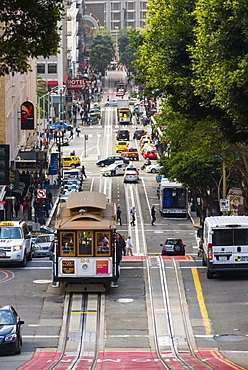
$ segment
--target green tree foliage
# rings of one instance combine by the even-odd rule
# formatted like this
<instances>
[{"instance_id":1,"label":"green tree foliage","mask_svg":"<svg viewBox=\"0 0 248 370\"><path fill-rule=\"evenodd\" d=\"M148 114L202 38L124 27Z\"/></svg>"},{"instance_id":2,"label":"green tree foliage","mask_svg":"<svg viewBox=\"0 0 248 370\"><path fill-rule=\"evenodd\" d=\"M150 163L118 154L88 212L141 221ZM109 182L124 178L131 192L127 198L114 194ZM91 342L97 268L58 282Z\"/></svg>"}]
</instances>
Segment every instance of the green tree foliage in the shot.
<instances>
[{"instance_id":1,"label":"green tree foliage","mask_svg":"<svg viewBox=\"0 0 248 370\"><path fill-rule=\"evenodd\" d=\"M94 39L93 42L90 52L90 62L91 66L95 67L97 70L102 72L103 73L107 66L111 61L113 59L115 50L114 47L114 43L110 33L105 31L104 33L98 33Z\"/></svg>"},{"instance_id":2,"label":"green tree foliage","mask_svg":"<svg viewBox=\"0 0 248 370\"><path fill-rule=\"evenodd\" d=\"M171 159L166 165L174 169L176 174L174 159L178 164L178 177L181 171L189 175L188 184L190 184L190 177L195 177L190 170L186 171L187 163L194 168L192 158L198 163L206 162L206 174L208 173L209 157L219 156L227 165L230 179L236 179L243 190L243 196L248 204L248 185L247 174L248 169L247 142L248 138L247 73L248 62L247 51L248 10L247 1L241 0L232 1L210 0L166 0L162 2L158 0L150 0L148 6L147 27L141 37L134 40L134 44L137 48L139 78L145 85L146 89L157 90L164 93L166 103L158 124L167 128L164 137L169 136L173 149ZM202 181L202 189L206 189L207 179L199 173L199 177ZM204 149L198 151L194 143ZM185 130L187 125L190 137Z\"/></svg>"},{"instance_id":3,"label":"green tree foliage","mask_svg":"<svg viewBox=\"0 0 248 370\"><path fill-rule=\"evenodd\" d=\"M63 13L63 0L17 0L13 1L5 0L0 1L0 75L17 72L25 73L31 69L29 62L29 58L34 58L40 56L49 57L47 56L56 54L60 43L58 21L62 19Z\"/></svg>"},{"instance_id":4,"label":"green tree foliage","mask_svg":"<svg viewBox=\"0 0 248 370\"><path fill-rule=\"evenodd\" d=\"M190 48L193 61L193 70L196 75L193 83L195 88L195 92L201 96L204 100L204 105L213 105L218 107L224 111L228 119L222 122L222 130L229 142L248 141L248 81L247 77L248 73L248 6L247 1L241 0L231 1L209 0L198 0L193 14L196 20L195 35L195 43Z\"/></svg>"},{"instance_id":5,"label":"green tree foliage","mask_svg":"<svg viewBox=\"0 0 248 370\"><path fill-rule=\"evenodd\" d=\"M137 57L135 55L136 48L133 46L131 46L131 42L129 39L129 35L131 31L125 29L120 31L120 36L118 41L119 48L119 52L120 62L125 65L130 66L133 61L136 60Z\"/></svg>"}]
</instances>

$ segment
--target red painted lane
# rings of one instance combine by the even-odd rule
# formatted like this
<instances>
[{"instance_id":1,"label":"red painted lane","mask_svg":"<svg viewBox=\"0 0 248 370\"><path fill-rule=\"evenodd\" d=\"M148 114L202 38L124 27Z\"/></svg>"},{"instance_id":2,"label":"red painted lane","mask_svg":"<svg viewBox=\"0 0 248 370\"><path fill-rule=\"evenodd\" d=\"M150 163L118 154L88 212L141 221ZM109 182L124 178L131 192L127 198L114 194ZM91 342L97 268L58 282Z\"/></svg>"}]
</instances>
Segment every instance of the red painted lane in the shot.
<instances>
[{"instance_id":1,"label":"red painted lane","mask_svg":"<svg viewBox=\"0 0 248 370\"><path fill-rule=\"evenodd\" d=\"M196 353L197 357L198 357L208 364L214 369L229 370L247 370L247 368L243 368L243 367L236 364L227 359L224 358L222 354L218 351L198 351L200 352Z\"/></svg>"},{"instance_id":2,"label":"red painted lane","mask_svg":"<svg viewBox=\"0 0 248 370\"><path fill-rule=\"evenodd\" d=\"M164 367L157 357L155 352L100 352L99 357L97 361L96 370L128 370L132 369L137 370L164 370ZM216 370L246 370L246 369L226 359L217 351L201 351L196 353L197 357ZM36 352L30 361L18 368L18 370L47 370L59 357L61 353L55 352ZM162 354L165 362L167 362L173 370L182 370L183 368L169 351ZM181 353L180 356L183 360L187 362L194 368L198 370L205 369L202 364L201 366L189 353ZM65 370L74 358L73 356L66 356L58 366L56 366L56 370ZM87 370L93 358L89 356L83 358L77 368L77 370Z\"/></svg>"},{"instance_id":3,"label":"red painted lane","mask_svg":"<svg viewBox=\"0 0 248 370\"><path fill-rule=\"evenodd\" d=\"M20 370L45 370L49 368L59 357L61 353L55 352L35 352L35 353L31 360L30 360L26 363L17 369Z\"/></svg>"},{"instance_id":4,"label":"red painted lane","mask_svg":"<svg viewBox=\"0 0 248 370\"><path fill-rule=\"evenodd\" d=\"M4 278L0 278L0 283L8 281L14 278L15 277L14 273L10 272L12 271L4 270L0 269L0 273L2 273L6 276Z\"/></svg>"}]
</instances>

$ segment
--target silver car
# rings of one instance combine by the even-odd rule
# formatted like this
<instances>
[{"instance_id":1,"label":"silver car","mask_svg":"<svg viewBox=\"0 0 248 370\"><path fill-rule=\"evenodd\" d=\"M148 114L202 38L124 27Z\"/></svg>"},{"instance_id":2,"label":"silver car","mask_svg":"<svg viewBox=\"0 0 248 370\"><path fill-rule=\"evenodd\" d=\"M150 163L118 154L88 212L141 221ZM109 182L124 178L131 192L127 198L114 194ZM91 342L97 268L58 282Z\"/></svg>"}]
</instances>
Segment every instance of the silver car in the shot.
<instances>
[{"instance_id":1,"label":"silver car","mask_svg":"<svg viewBox=\"0 0 248 370\"><path fill-rule=\"evenodd\" d=\"M46 234L42 235L38 235L35 242L33 246L33 257L43 257L50 256L50 252L49 251L52 243L54 239L54 234Z\"/></svg>"}]
</instances>

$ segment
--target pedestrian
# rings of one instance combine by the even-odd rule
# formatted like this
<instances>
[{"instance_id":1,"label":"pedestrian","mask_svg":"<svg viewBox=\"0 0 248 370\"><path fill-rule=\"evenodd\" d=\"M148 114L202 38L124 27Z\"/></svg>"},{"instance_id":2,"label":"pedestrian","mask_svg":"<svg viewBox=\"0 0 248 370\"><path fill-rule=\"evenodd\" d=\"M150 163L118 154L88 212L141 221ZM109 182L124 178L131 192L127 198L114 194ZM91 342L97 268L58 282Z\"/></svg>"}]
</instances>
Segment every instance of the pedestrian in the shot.
<instances>
[{"instance_id":1,"label":"pedestrian","mask_svg":"<svg viewBox=\"0 0 248 370\"><path fill-rule=\"evenodd\" d=\"M126 245L127 255L129 255L133 256L133 247L131 241L131 236L128 236L127 240L126 241Z\"/></svg>"},{"instance_id":2,"label":"pedestrian","mask_svg":"<svg viewBox=\"0 0 248 370\"><path fill-rule=\"evenodd\" d=\"M82 177L85 176L83 177L87 178L85 170L85 166L83 164L81 169Z\"/></svg>"},{"instance_id":3,"label":"pedestrian","mask_svg":"<svg viewBox=\"0 0 248 370\"><path fill-rule=\"evenodd\" d=\"M69 138L73 139L73 129L72 131L71 129Z\"/></svg>"},{"instance_id":4,"label":"pedestrian","mask_svg":"<svg viewBox=\"0 0 248 370\"><path fill-rule=\"evenodd\" d=\"M117 272L116 274L118 278L120 275L120 263L122 259L122 245L121 243L122 237L118 232L116 235L116 258ZM113 282L115 283L111 284L112 287L116 287L118 286L117 282Z\"/></svg>"},{"instance_id":5,"label":"pedestrian","mask_svg":"<svg viewBox=\"0 0 248 370\"><path fill-rule=\"evenodd\" d=\"M134 226L135 226L135 218L136 212L135 207L132 207L130 211L131 217L132 215L132 220L130 224Z\"/></svg>"},{"instance_id":6,"label":"pedestrian","mask_svg":"<svg viewBox=\"0 0 248 370\"><path fill-rule=\"evenodd\" d=\"M15 217L18 218L18 214L20 207L20 203L18 199L16 199L15 202L14 206L15 212Z\"/></svg>"},{"instance_id":7,"label":"pedestrian","mask_svg":"<svg viewBox=\"0 0 248 370\"><path fill-rule=\"evenodd\" d=\"M49 216L49 210L51 210L51 204L48 198L46 198L45 205L45 210L47 219Z\"/></svg>"},{"instance_id":8,"label":"pedestrian","mask_svg":"<svg viewBox=\"0 0 248 370\"><path fill-rule=\"evenodd\" d=\"M123 257L124 256L126 256L126 244L124 236L121 236L120 243Z\"/></svg>"},{"instance_id":9,"label":"pedestrian","mask_svg":"<svg viewBox=\"0 0 248 370\"><path fill-rule=\"evenodd\" d=\"M52 198L53 200L53 196L51 192L50 191L49 189L47 192L47 198L48 198L50 203L52 204L50 205L53 205Z\"/></svg>"},{"instance_id":10,"label":"pedestrian","mask_svg":"<svg viewBox=\"0 0 248 370\"><path fill-rule=\"evenodd\" d=\"M23 217L24 219L28 219L28 211L29 205L27 200L26 198L22 201L21 205L22 203L23 211Z\"/></svg>"},{"instance_id":11,"label":"pedestrian","mask_svg":"<svg viewBox=\"0 0 248 370\"><path fill-rule=\"evenodd\" d=\"M116 216L116 220L117 224L119 220L120 223L120 226L122 226L121 215L121 210L119 205L117 208Z\"/></svg>"},{"instance_id":12,"label":"pedestrian","mask_svg":"<svg viewBox=\"0 0 248 370\"><path fill-rule=\"evenodd\" d=\"M76 136L79 137L80 132L81 132L79 128L77 126L76 131Z\"/></svg>"},{"instance_id":13,"label":"pedestrian","mask_svg":"<svg viewBox=\"0 0 248 370\"><path fill-rule=\"evenodd\" d=\"M151 225L152 223L153 227L156 220L156 210L154 204L151 209L151 214L152 220Z\"/></svg>"},{"instance_id":14,"label":"pedestrian","mask_svg":"<svg viewBox=\"0 0 248 370\"><path fill-rule=\"evenodd\" d=\"M57 285L55 281L54 282L55 270L55 265L56 253L58 246L58 239L57 234L54 234L54 241L52 242L49 250L50 254L50 260L52 260L52 279L53 277L52 285L53 287L57 287Z\"/></svg>"}]
</instances>

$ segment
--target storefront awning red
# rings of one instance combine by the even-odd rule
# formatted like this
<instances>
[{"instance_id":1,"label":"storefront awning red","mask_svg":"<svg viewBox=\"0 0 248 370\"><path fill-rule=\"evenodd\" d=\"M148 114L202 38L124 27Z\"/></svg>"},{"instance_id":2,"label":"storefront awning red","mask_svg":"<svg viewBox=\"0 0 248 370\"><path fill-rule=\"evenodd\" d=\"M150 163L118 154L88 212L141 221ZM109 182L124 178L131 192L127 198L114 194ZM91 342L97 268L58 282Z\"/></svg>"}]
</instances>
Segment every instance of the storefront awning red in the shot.
<instances>
[{"instance_id":1,"label":"storefront awning red","mask_svg":"<svg viewBox=\"0 0 248 370\"><path fill-rule=\"evenodd\" d=\"M50 86L57 86L58 85L58 81L47 81L47 85Z\"/></svg>"}]
</instances>

